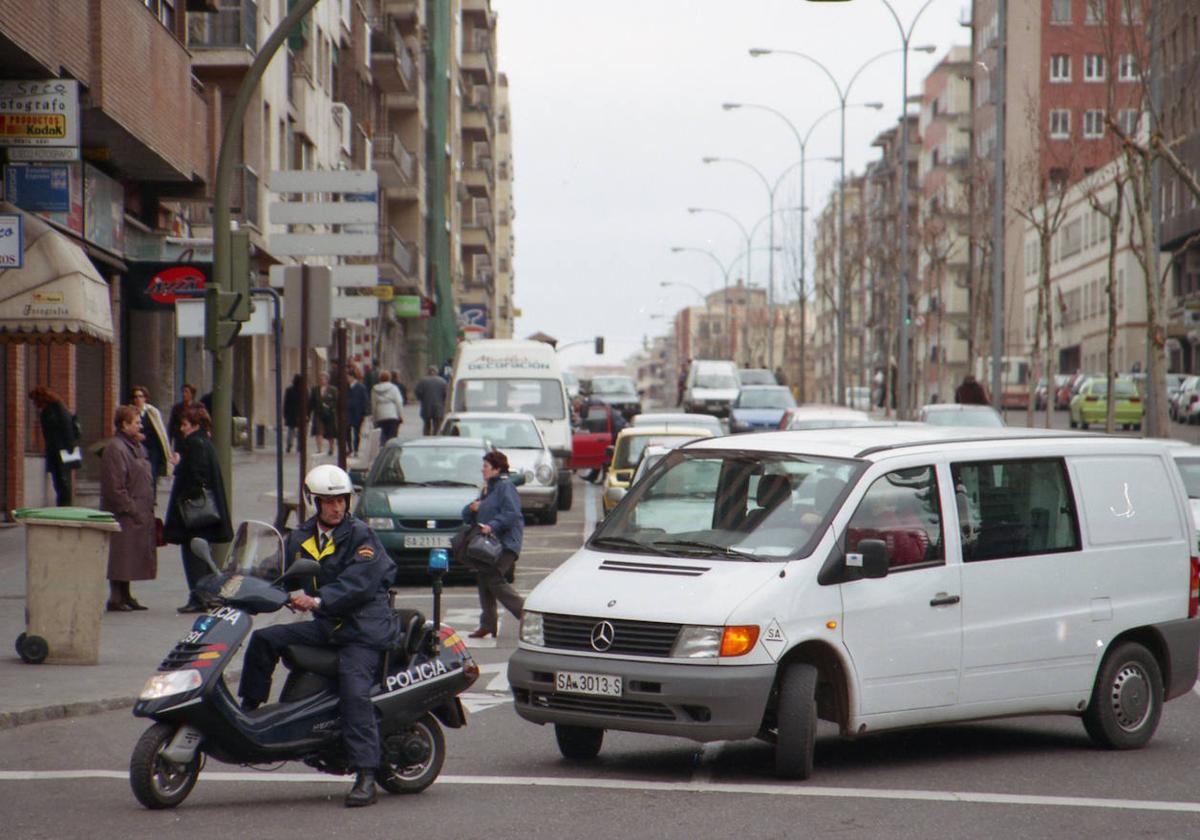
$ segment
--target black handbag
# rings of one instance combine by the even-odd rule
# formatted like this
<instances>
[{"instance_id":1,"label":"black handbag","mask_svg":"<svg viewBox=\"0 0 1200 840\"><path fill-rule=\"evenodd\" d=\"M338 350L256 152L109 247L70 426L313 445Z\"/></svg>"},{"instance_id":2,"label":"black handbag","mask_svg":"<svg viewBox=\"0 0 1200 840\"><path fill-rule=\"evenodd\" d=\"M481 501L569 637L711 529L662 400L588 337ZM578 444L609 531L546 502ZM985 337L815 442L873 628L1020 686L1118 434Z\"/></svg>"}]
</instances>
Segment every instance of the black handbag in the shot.
<instances>
[{"instance_id":1,"label":"black handbag","mask_svg":"<svg viewBox=\"0 0 1200 840\"><path fill-rule=\"evenodd\" d=\"M203 486L201 494L193 498L181 499L178 504L180 517L185 528L189 531L205 529L219 523L221 518L213 490Z\"/></svg>"},{"instance_id":2,"label":"black handbag","mask_svg":"<svg viewBox=\"0 0 1200 840\"><path fill-rule=\"evenodd\" d=\"M468 560L480 565L493 566L498 564L503 548L499 540L492 534L486 534L479 532L470 538L467 544L466 553Z\"/></svg>"}]
</instances>

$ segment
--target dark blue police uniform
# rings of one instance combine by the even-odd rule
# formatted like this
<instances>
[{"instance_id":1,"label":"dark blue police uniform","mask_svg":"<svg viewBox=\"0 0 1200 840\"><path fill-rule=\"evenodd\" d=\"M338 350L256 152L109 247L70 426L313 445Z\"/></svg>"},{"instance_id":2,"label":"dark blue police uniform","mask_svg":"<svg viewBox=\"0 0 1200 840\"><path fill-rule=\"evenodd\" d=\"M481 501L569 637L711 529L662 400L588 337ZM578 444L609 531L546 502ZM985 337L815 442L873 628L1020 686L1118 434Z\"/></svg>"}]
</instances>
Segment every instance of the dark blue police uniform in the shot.
<instances>
[{"instance_id":1,"label":"dark blue police uniform","mask_svg":"<svg viewBox=\"0 0 1200 840\"><path fill-rule=\"evenodd\" d=\"M343 739L350 767L375 769L382 761L376 716L369 696L371 687L378 679L380 652L395 642L399 630L388 601L387 588L394 578L395 566L371 528L349 514L332 530L324 548L318 548L317 516L311 518L288 536L284 555L289 560L307 556L321 564L318 576L303 586L308 595L321 598L321 607L313 612L314 621L275 625L253 632L246 650L238 695L257 703L265 702L269 695L272 674L284 647L294 644L337 647L339 655L338 687Z\"/></svg>"}]
</instances>

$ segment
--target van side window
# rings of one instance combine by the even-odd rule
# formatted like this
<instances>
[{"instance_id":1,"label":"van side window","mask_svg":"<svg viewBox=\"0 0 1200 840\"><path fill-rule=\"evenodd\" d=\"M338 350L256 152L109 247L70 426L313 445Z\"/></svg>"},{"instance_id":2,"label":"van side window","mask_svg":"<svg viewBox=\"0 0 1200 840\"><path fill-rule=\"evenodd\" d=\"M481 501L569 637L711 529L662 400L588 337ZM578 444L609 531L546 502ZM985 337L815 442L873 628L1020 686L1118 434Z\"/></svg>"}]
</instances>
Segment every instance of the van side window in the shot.
<instances>
[{"instance_id":1,"label":"van side window","mask_svg":"<svg viewBox=\"0 0 1200 840\"><path fill-rule=\"evenodd\" d=\"M847 552L857 552L859 541L867 539L882 540L886 545L890 568L895 570L924 565L942 565L945 560L942 522L937 477L932 466L899 470L885 475L873 482L850 521L847 531Z\"/></svg>"},{"instance_id":2,"label":"van side window","mask_svg":"<svg viewBox=\"0 0 1200 840\"><path fill-rule=\"evenodd\" d=\"M1079 550L1080 546L1079 526L1064 462L1060 459L958 463L951 466L962 534L963 561L967 562Z\"/></svg>"}]
</instances>

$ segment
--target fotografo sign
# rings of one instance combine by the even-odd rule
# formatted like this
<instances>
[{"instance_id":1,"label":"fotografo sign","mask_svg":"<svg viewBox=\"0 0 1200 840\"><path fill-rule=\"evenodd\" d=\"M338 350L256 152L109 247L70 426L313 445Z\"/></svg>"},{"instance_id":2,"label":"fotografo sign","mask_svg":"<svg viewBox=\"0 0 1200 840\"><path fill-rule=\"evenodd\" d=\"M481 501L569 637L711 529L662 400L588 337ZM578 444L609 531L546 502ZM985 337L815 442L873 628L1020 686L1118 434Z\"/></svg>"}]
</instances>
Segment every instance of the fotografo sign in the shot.
<instances>
[{"instance_id":1,"label":"fotografo sign","mask_svg":"<svg viewBox=\"0 0 1200 840\"><path fill-rule=\"evenodd\" d=\"M0 146L18 147L23 146L77 148L79 144L79 87L77 81L61 79L0 82Z\"/></svg>"}]
</instances>

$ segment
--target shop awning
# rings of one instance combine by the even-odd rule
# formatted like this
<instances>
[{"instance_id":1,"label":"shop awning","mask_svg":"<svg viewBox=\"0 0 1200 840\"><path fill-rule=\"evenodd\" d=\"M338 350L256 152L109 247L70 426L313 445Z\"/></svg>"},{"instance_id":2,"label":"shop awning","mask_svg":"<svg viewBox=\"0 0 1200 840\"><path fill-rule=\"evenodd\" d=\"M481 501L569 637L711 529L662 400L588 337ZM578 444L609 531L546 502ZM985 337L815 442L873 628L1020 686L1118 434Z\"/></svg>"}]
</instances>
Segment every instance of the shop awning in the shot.
<instances>
[{"instance_id":1,"label":"shop awning","mask_svg":"<svg viewBox=\"0 0 1200 840\"><path fill-rule=\"evenodd\" d=\"M0 342L48 342L113 341L113 331L109 287L80 246L40 218L0 201L0 213L21 213L24 239L23 267L0 270Z\"/></svg>"}]
</instances>

